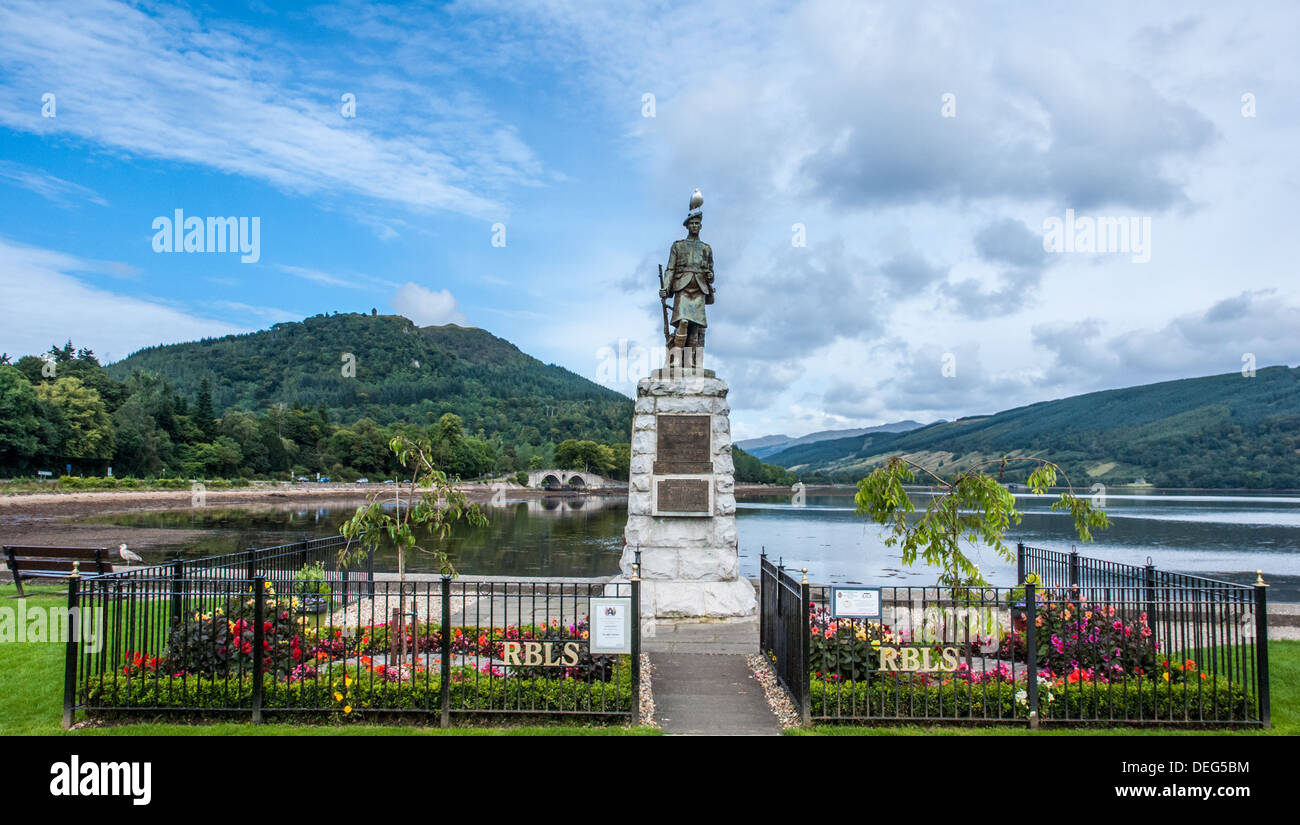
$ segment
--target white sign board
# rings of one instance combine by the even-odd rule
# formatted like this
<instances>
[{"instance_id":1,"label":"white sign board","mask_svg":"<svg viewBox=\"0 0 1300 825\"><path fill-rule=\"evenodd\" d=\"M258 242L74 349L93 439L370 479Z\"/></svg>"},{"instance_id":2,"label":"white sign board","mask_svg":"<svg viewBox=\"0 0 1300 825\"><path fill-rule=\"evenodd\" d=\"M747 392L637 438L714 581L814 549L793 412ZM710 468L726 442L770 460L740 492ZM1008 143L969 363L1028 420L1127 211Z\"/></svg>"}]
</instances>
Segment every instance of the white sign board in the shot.
<instances>
[{"instance_id":1,"label":"white sign board","mask_svg":"<svg viewBox=\"0 0 1300 825\"><path fill-rule=\"evenodd\" d=\"M832 615L836 618L852 618L879 619L881 615L881 587L833 587L831 595L832 605Z\"/></svg>"},{"instance_id":2,"label":"white sign board","mask_svg":"<svg viewBox=\"0 0 1300 825\"><path fill-rule=\"evenodd\" d=\"M626 597L620 598L590 598L589 615L589 649L592 654L614 654L631 653L631 633L632 629L631 614L631 599Z\"/></svg>"}]
</instances>

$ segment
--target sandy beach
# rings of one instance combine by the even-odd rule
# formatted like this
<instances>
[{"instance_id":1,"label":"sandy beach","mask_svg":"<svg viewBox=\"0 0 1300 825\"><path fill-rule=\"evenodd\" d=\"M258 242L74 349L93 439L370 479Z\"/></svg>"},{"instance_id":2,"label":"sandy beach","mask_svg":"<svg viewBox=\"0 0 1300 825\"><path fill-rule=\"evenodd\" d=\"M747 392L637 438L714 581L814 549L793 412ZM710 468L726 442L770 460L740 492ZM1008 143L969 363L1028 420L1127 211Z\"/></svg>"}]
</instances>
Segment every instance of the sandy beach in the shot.
<instances>
[{"instance_id":1,"label":"sandy beach","mask_svg":"<svg viewBox=\"0 0 1300 825\"><path fill-rule=\"evenodd\" d=\"M201 530L142 528L117 525L73 523L72 518L102 514L183 510L191 508L190 490L109 490L87 491L15 493L0 495L0 545L98 546L123 542L146 549L165 533L168 542L195 541L205 533ZM301 507L359 505L378 491L392 495L392 485L372 484L322 484L275 482L246 488L205 491L206 508L232 507L277 509L290 505ZM510 485L507 495L512 498L567 497L626 497L626 488L583 491L548 491ZM787 487L737 484L737 496L768 495L789 495ZM461 486L473 501L486 501L495 493L492 484L465 484Z\"/></svg>"}]
</instances>

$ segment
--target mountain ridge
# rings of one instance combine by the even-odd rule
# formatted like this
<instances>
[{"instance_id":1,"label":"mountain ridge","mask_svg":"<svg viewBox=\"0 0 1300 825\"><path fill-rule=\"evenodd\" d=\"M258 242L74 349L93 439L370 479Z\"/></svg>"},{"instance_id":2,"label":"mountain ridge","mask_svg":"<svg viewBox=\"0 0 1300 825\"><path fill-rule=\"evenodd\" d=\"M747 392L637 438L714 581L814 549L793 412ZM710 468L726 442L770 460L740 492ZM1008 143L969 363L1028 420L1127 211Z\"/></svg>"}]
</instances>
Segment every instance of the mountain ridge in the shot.
<instances>
[{"instance_id":1,"label":"mountain ridge","mask_svg":"<svg viewBox=\"0 0 1300 825\"><path fill-rule=\"evenodd\" d=\"M799 437L792 437L785 435L770 435L736 441L737 445L752 455L761 458L791 447L827 440L860 436L875 432L902 432L926 426L918 422L908 419L870 427L818 431Z\"/></svg>"},{"instance_id":2,"label":"mountain ridge","mask_svg":"<svg viewBox=\"0 0 1300 825\"><path fill-rule=\"evenodd\" d=\"M943 476L1004 455L1044 457L1060 465L1074 485L1086 489L1093 483L1126 484L1141 478L1157 486L1188 487L1300 488L1300 368L1273 366L1257 370L1251 379L1236 373L1189 378L1100 391L1026 405L996 413L940 422L902 433L878 433L799 445L764 456L764 460L810 477L841 481L856 481L893 454L906 454ZM1023 482L1031 464L1008 465L1004 478Z\"/></svg>"},{"instance_id":3,"label":"mountain ridge","mask_svg":"<svg viewBox=\"0 0 1300 825\"><path fill-rule=\"evenodd\" d=\"M121 381L137 370L159 374L184 395L195 394L205 376L210 381L214 411L263 409L273 405L325 406L331 416L348 419L368 417L383 425L400 420L431 421L448 411L462 416L469 431L481 430L531 442L578 437L607 441L624 441L630 431L633 400L558 366L535 359L505 339L478 328L451 325L420 327L403 316L338 313L276 324L264 330L144 348L106 367L111 376Z\"/></svg>"}]
</instances>

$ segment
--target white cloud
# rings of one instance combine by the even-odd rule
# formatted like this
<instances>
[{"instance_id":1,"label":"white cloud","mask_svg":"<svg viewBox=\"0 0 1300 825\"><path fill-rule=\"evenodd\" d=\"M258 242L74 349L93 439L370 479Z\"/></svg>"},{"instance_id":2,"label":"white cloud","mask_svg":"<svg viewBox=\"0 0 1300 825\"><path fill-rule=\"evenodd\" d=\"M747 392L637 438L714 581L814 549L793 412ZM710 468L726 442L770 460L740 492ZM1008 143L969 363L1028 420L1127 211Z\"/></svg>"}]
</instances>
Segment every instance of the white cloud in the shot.
<instances>
[{"instance_id":1,"label":"white cloud","mask_svg":"<svg viewBox=\"0 0 1300 825\"><path fill-rule=\"evenodd\" d=\"M92 189L65 180L49 174L41 170L10 161L0 161L0 177L29 190L56 204L65 205L75 201L85 200L100 206L109 206L108 201Z\"/></svg>"},{"instance_id":2,"label":"white cloud","mask_svg":"<svg viewBox=\"0 0 1300 825\"><path fill-rule=\"evenodd\" d=\"M182 309L142 299L120 295L88 285L70 274L76 272L101 272L109 268L107 264L44 249L16 244L0 237L0 294L4 295L5 321L0 337L0 349L13 355L36 354L69 339L76 345L89 347L101 354L111 353L122 357L143 347L245 332L250 330L190 314Z\"/></svg>"},{"instance_id":3,"label":"white cloud","mask_svg":"<svg viewBox=\"0 0 1300 825\"><path fill-rule=\"evenodd\" d=\"M457 308L456 301L451 292L445 289L435 291L410 282L399 287L390 305L399 313L421 326L427 326L449 324L466 325L466 318Z\"/></svg>"},{"instance_id":4,"label":"white cloud","mask_svg":"<svg viewBox=\"0 0 1300 825\"><path fill-rule=\"evenodd\" d=\"M55 14L49 2L14 2L0 7L0 30L13 34L0 39L0 125L37 134L69 135L138 156L184 162L260 179L291 192L357 195L420 209L441 209L481 218L502 216L507 211L493 193L511 184L536 182L542 170L530 149L484 107L465 106L457 120L405 119L408 131L392 132L385 118L340 116L339 87L362 80L345 65L331 70L303 58L299 50L277 48L272 34L198 18L176 7L147 10L108 0L96 0ZM370 100L360 99L373 113L403 91L386 89L380 77ZM40 95L52 91L57 95L57 117L39 117ZM311 78L316 86L303 86L296 78Z\"/></svg>"},{"instance_id":5,"label":"white cloud","mask_svg":"<svg viewBox=\"0 0 1300 825\"><path fill-rule=\"evenodd\" d=\"M310 268L288 265L277 265L279 269L289 274L320 284L331 286L350 288L361 288L361 284L354 281L350 281Z\"/></svg>"}]
</instances>

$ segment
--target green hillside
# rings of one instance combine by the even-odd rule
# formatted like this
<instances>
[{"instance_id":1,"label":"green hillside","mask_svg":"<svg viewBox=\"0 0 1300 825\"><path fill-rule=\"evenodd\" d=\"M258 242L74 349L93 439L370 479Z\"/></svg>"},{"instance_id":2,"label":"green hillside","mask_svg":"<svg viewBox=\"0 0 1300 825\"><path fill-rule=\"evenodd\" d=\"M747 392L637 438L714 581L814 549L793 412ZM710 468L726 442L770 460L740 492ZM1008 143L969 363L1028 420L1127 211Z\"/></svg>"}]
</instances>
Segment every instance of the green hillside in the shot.
<instances>
[{"instance_id":1,"label":"green hillside","mask_svg":"<svg viewBox=\"0 0 1300 825\"><path fill-rule=\"evenodd\" d=\"M630 431L632 400L559 367L545 364L521 352L516 346L483 330L452 325L420 328L403 316L339 314L280 324L264 331L144 349L106 368L111 376L122 381L136 371L151 372L165 379L180 396L194 397L203 379L208 379L216 414L232 409L255 411L279 404L327 410L331 419L349 421L365 417L382 425L394 422L431 423L448 411L462 417L466 430L532 444L576 438L610 442L626 440ZM355 377L344 376L344 353L355 356Z\"/></svg>"},{"instance_id":2,"label":"green hillside","mask_svg":"<svg viewBox=\"0 0 1300 825\"><path fill-rule=\"evenodd\" d=\"M795 446L764 459L796 471L803 476L849 481L860 478L891 455L906 454L939 471L958 471L978 461L1003 455L1037 455L1061 464L1077 488L1099 482L1114 486L1142 478L1156 486L1189 487L1300 488L1300 370L1279 366L1259 370L1253 379L1234 373L1097 392L929 426L904 433L882 433ZM1007 469L1006 480L1024 481L1028 468Z\"/></svg>"}]
</instances>

